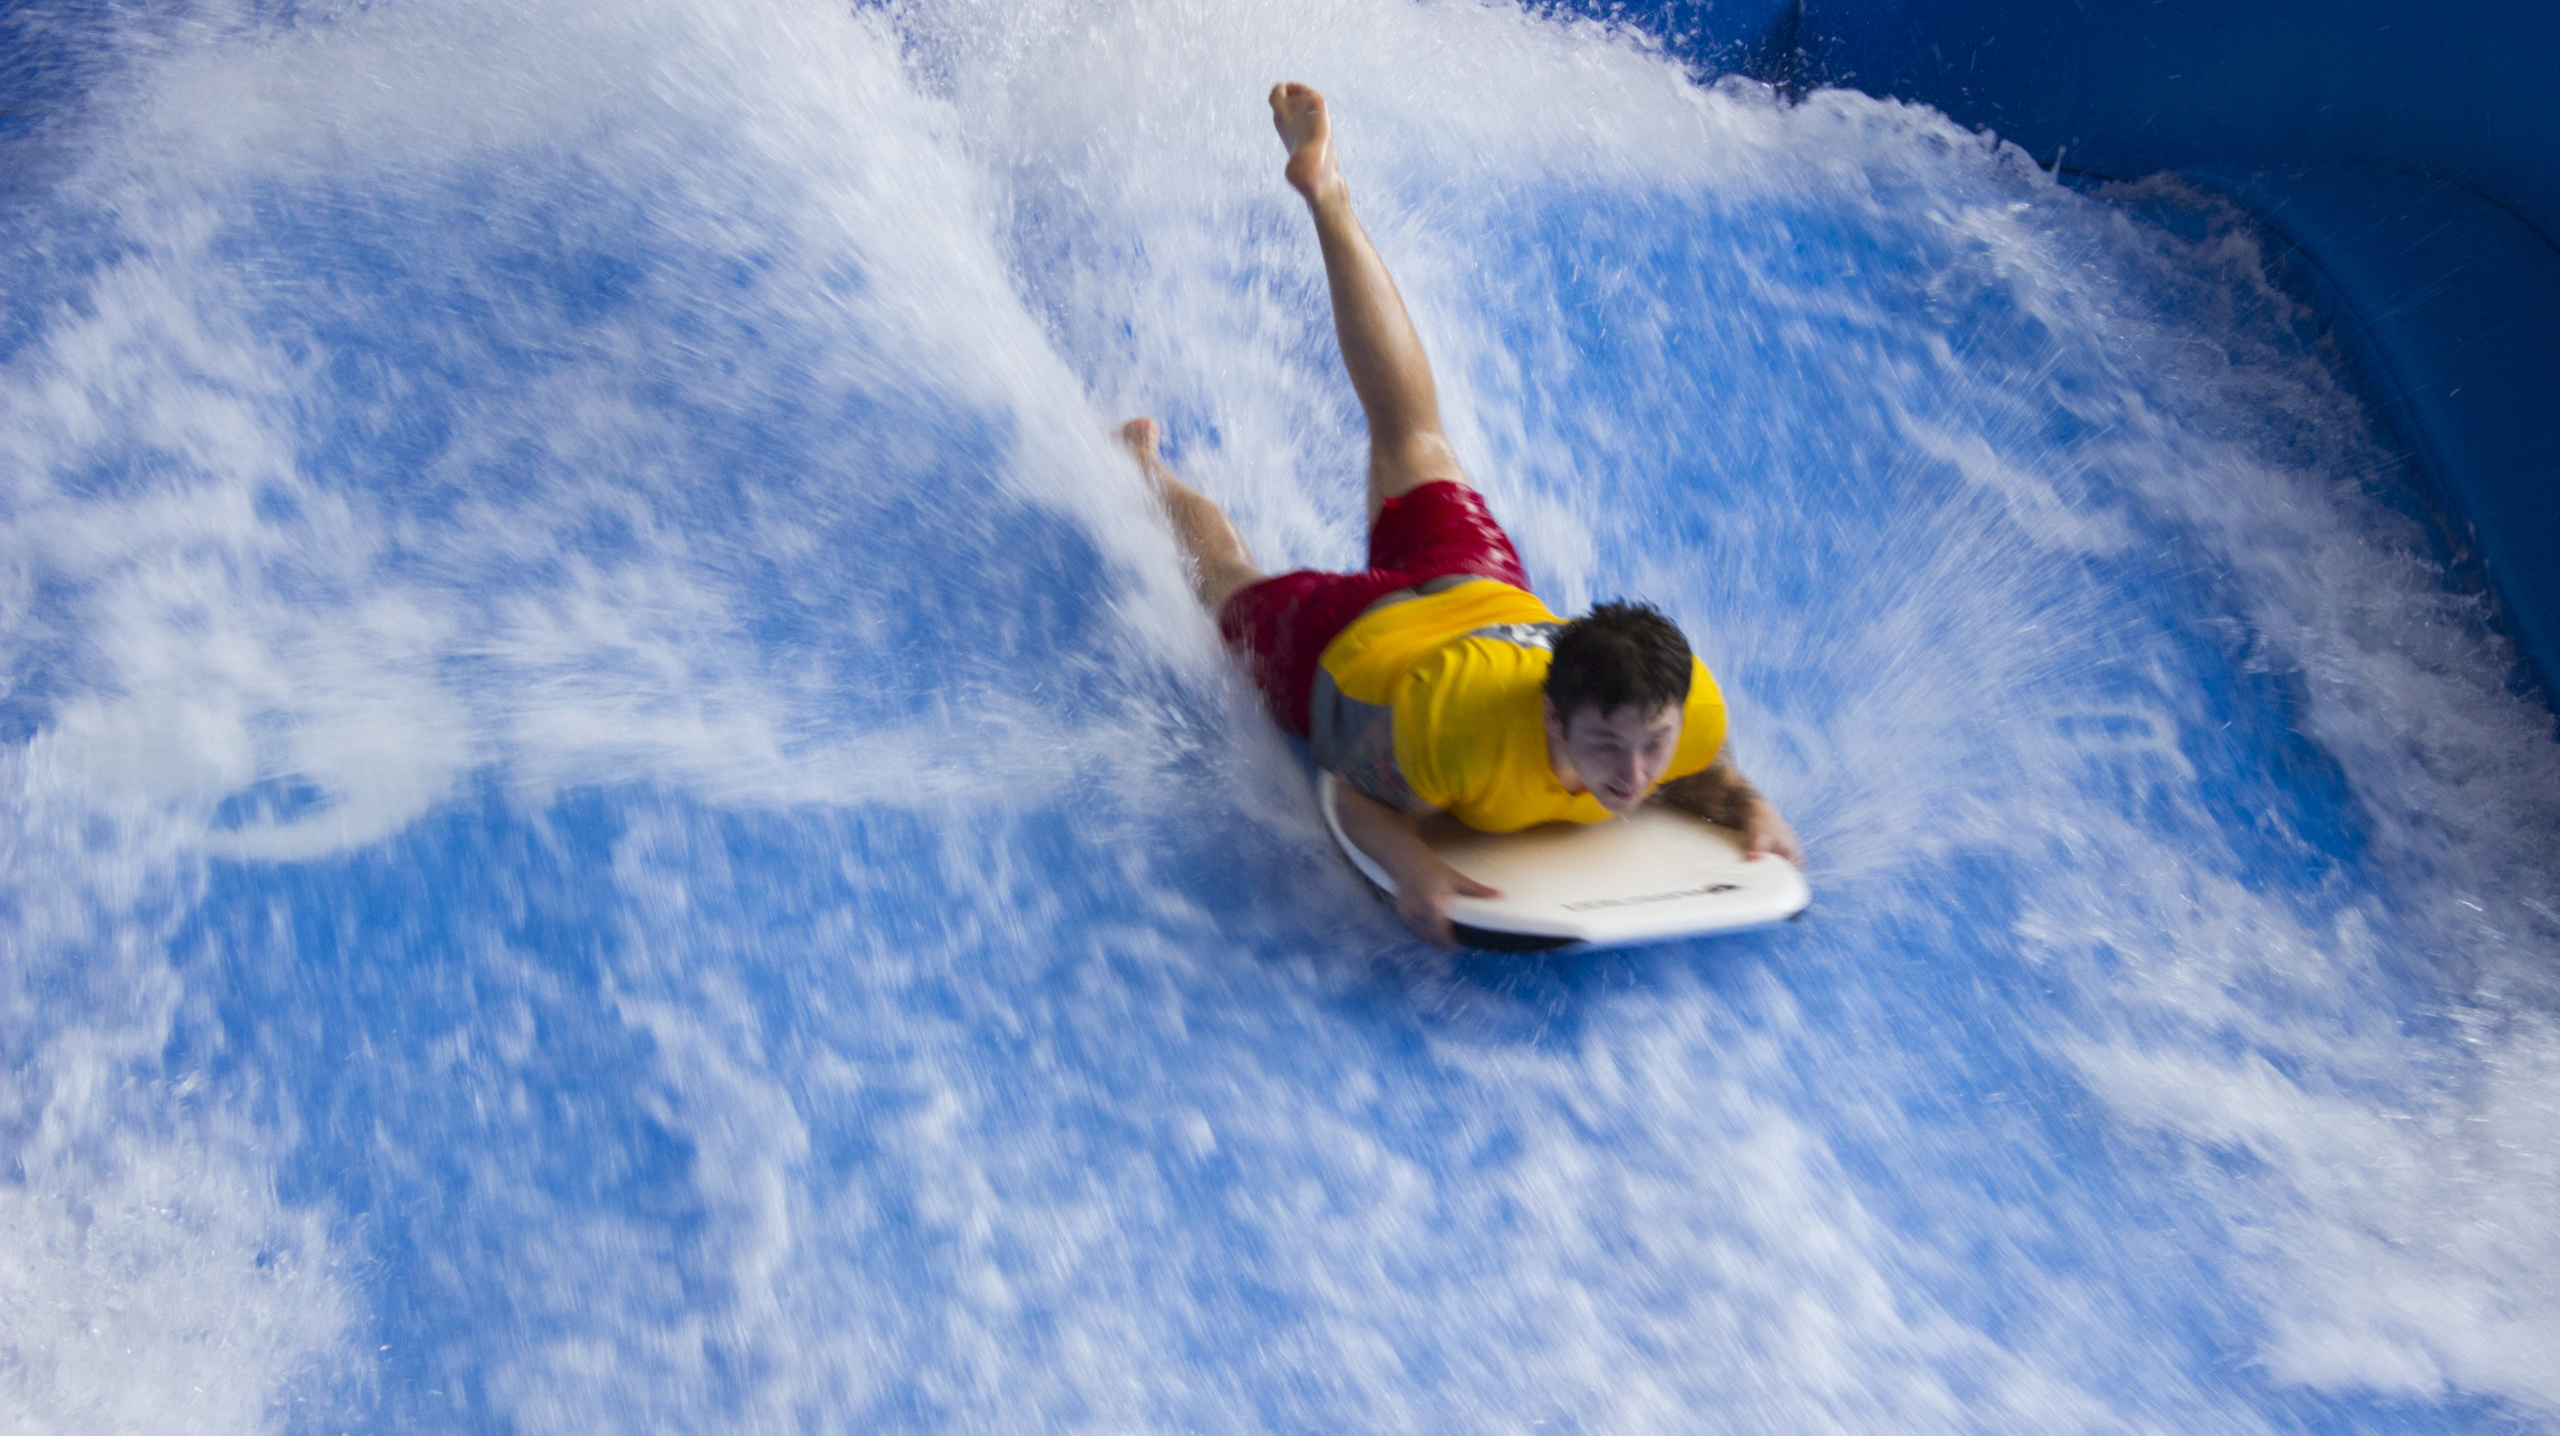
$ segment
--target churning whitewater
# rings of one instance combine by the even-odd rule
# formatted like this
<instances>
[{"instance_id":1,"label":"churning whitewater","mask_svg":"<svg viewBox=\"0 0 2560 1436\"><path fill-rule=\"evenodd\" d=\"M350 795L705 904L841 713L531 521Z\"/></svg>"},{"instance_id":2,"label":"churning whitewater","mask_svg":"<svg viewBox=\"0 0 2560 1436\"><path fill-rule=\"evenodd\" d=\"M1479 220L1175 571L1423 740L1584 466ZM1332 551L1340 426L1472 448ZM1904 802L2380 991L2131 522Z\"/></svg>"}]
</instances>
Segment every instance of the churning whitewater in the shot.
<instances>
[{"instance_id":1,"label":"churning whitewater","mask_svg":"<svg viewBox=\"0 0 2560 1436\"><path fill-rule=\"evenodd\" d=\"M76 27L84 88L16 153L0 329L0 1425L46 1432L2029 1432L2560 1429L2560 744L2411 485L2236 217L2167 178L2086 196L1935 113L1851 93L1698 82L1633 31L1455 0L396 3L222 8ZM1805 921L1748 937L1577 957L1448 956L1417 945L1334 854L1293 754L1220 651L1113 424L1142 412L1270 566L1354 564L1364 437L1262 95L1287 77L1332 97L1345 171L1432 353L1453 440L1559 612L1634 593L1677 618L1725 686L1739 758L1804 832L1818 903Z\"/></svg>"}]
</instances>

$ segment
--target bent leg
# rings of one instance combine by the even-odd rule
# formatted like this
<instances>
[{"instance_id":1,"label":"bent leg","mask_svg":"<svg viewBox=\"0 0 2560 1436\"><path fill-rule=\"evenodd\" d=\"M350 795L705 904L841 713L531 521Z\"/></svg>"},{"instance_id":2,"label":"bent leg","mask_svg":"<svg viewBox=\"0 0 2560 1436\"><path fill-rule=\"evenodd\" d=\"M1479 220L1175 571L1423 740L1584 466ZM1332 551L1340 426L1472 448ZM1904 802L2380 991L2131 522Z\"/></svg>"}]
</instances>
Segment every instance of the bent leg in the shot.
<instances>
[{"instance_id":1,"label":"bent leg","mask_svg":"<svg viewBox=\"0 0 2560 1436\"><path fill-rule=\"evenodd\" d=\"M1118 432L1123 443L1137 459L1153 493L1166 512L1178 542L1190 564L1195 592L1214 618L1236 592L1266 577L1254 563L1238 529L1216 505L1181 482L1163 462L1158 452L1159 428L1151 418L1129 420Z\"/></svg>"},{"instance_id":2,"label":"bent leg","mask_svg":"<svg viewBox=\"0 0 2560 1436\"><path fill-rule=\"evenodd\" d=\"M1434 383L1425 352L1388 270L1356 218L1330 144L1330 122L1323 97L1305 84L1282 83L1269 95L1275 125L1291 152L1284 174L1307 201L1325 259L1339 348L1368 423L1371 446L1367 509L1373 524L1384 501L1434 481L1468 482L1443 432Z\"/></svg>"}]
</instances>

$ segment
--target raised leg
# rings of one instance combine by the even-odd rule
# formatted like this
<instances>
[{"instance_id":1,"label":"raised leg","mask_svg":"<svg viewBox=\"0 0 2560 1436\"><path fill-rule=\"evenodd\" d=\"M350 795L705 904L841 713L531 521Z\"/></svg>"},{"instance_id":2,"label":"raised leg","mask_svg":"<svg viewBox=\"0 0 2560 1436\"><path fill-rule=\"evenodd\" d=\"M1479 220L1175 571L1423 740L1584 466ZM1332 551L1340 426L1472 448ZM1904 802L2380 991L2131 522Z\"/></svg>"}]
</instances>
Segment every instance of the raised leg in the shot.
<instances>
[{"instance_id":1,"label":"raised leg","mask_svg":"<svg viewBox=\"0 0 2560 1436\"><path fill-rule=\"evenodd\" d=\"M1373 522L1384 501L1426 483L1443 480L1466 483L1466 477L1442 430L1435 387L1425 352L1388 270L1356 218L1330 143L1330 120L1323 97L1307 85L1282 82L1269 95L1274 124L1290 151L1285 176L1305 199L1315 223L1327 271L1339 348L1371 431L1367 513Z\"/></svg>"},{"instance_id":2,"label":"raised leg","mask_svg":"<svg viewBox=\"0 0 2560 1436\"><path fill-rule=\"evenodd\" d=\"M1163 462L1159 453L1160 430L1154 419L1130 419L1118 433L1139 464L1152 492L1166 512L1192 571L1195 592L1214 617L1237 591L1265 577L1253 561L1239 531L1216 505L1183 483Z\"/></svg>"}]
</instances>

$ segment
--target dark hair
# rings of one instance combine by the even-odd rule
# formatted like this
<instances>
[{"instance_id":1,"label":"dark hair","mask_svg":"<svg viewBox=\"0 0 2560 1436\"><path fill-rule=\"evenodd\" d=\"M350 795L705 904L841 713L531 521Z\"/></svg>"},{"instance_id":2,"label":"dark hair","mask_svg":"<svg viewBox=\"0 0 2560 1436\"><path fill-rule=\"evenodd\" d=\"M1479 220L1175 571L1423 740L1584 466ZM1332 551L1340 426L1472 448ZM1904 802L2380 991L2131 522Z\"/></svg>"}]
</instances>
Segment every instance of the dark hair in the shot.
<instances>
[{"instance_id":1,"label":"dark hair","mask_svg":"<svg viewBox=\"0 0 2560 1436\"><path fill-rule=\"evenodd\" d=\"M1686 702L1693 673L1692 653L1681 631L1649 603L1626 601L1598 603L1588 614L1565 625L1555 636L1545 690L1560 723L1569 725L1576 714L1590 708L1605 714L1631 704L1648 714Z\"/></svg>"}]
</instances>

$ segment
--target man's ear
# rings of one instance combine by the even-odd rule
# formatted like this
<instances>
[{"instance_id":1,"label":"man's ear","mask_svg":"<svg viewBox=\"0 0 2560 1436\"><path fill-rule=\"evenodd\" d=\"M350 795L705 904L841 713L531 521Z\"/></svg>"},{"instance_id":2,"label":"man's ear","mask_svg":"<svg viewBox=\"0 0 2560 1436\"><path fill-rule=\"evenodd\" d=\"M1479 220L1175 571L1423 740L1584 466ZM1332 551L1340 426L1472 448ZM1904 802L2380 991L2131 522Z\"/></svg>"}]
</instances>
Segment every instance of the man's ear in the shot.
<instances>
[{"instance_id":1,"label":"man's ear","mask_svg":"<svg viewBox=\"0 0 2560 1436\"><path fill-rule=\"evenodd\" d=\"M1551 697L1542 694L1542 712L1545 729L1551 739L1560 743L1564 741L1565 733Z\"/></svg>"}]
</instances>

